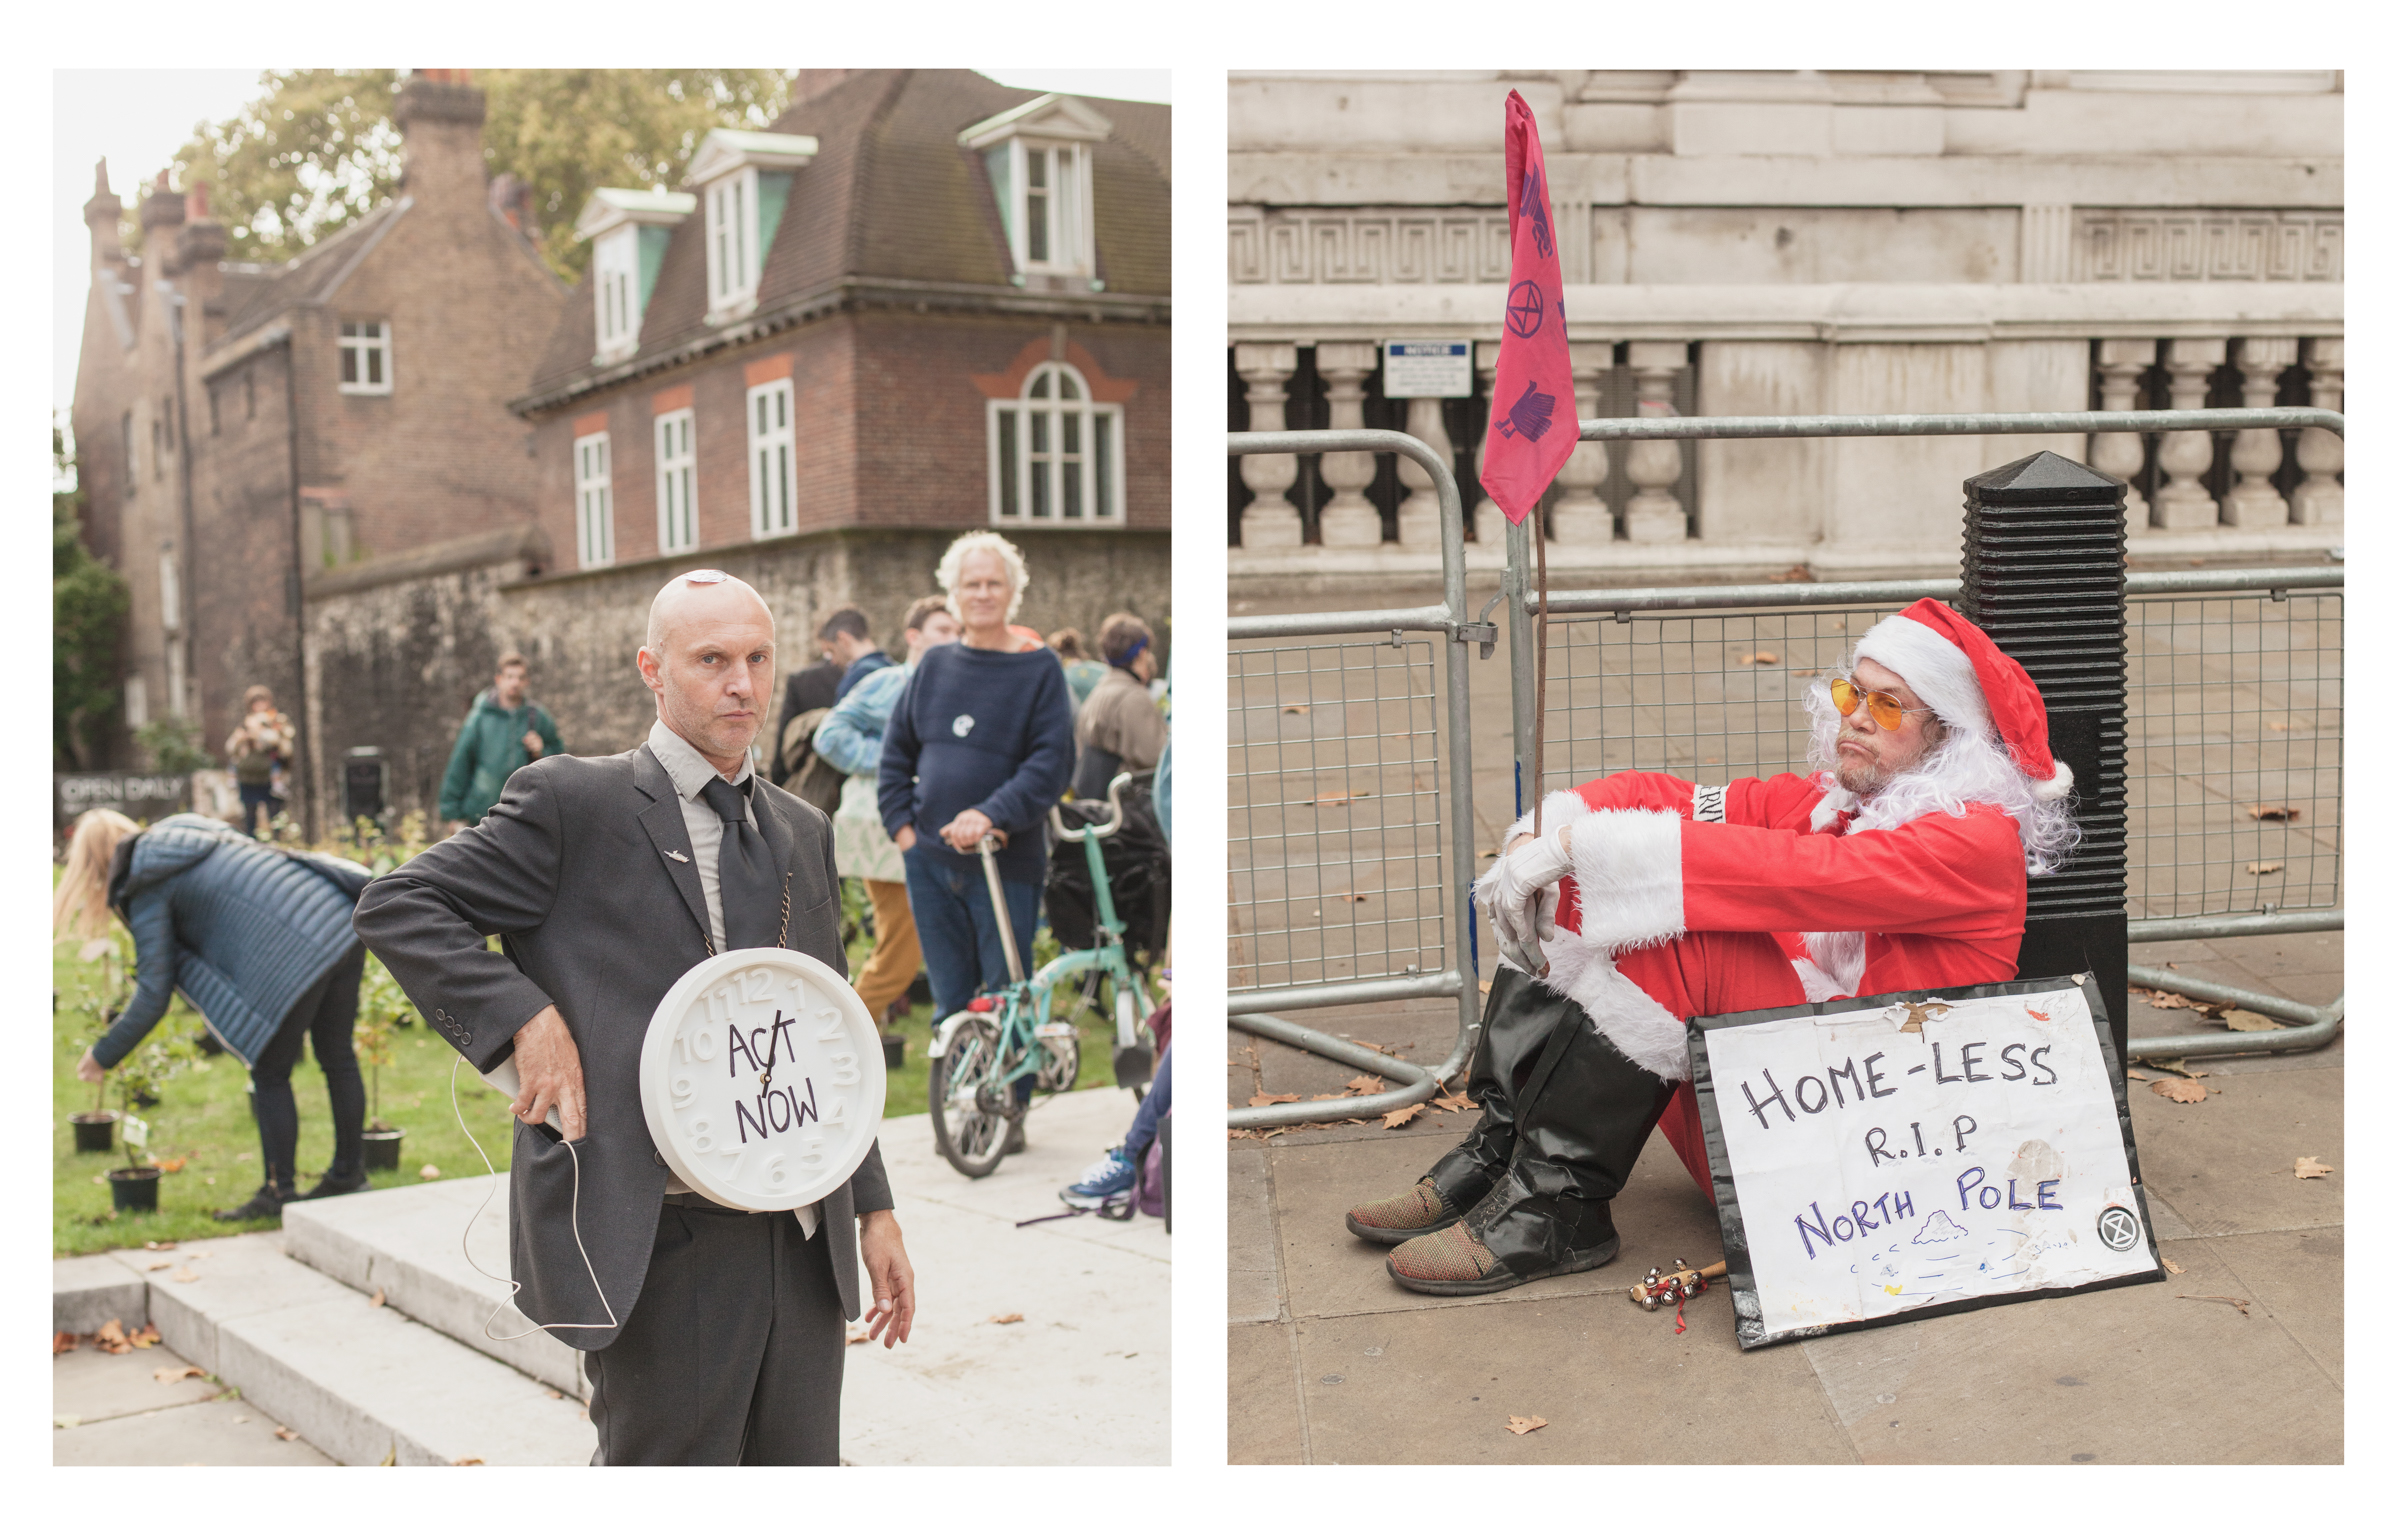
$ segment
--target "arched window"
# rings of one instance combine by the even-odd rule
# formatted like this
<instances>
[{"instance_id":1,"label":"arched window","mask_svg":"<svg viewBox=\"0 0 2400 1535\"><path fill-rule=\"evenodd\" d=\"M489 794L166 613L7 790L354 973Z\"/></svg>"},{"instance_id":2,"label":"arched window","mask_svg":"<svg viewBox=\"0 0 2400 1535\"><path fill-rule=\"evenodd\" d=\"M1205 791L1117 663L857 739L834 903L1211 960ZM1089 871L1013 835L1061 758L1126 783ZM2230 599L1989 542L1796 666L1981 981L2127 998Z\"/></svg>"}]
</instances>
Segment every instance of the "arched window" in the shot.
<instances>
[{"instance_id":1,"label":"arched window","mask_svg":"<svg viewBox=\"0 0 2400 1535\"><path fill-rule=\"evenodd\" d=\"M1070 363L1052 361L1031 369L1016 399L989 402L989 451L992 521L1001 525L1123 525L1122 407L1094 401L1084 376Z\"/></svg>"}]
</instances>

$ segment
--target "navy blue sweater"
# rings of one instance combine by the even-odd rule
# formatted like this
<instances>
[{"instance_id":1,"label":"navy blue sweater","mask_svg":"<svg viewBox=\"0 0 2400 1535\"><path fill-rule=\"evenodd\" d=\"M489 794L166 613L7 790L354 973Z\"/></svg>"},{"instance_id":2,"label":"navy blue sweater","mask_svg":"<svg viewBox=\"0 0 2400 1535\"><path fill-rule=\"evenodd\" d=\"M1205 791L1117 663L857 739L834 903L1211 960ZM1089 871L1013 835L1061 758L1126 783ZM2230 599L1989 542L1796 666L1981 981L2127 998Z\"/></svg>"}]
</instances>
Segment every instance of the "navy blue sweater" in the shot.
<instances>
[{"instance_id":1,"label":"navy blue sweater","mask_svg":"<svg viewBox=\"0 0 2400 1535\"><path fill-rule=\"evenodd\" d=\"M994 857L1003 880L1039 885L1044 877L1046 815L1067 786L1073 759L1073 707L1058 657L1048 651L1004 652L971 648L960 642L928 650L895 704L884 737L878 788L880 818L890 834L912 824L925 855L979 872L979 857L953 852L937 833L964 809L978 809L1009 836L1009 845Z\"/></svg>"}]
</instances>

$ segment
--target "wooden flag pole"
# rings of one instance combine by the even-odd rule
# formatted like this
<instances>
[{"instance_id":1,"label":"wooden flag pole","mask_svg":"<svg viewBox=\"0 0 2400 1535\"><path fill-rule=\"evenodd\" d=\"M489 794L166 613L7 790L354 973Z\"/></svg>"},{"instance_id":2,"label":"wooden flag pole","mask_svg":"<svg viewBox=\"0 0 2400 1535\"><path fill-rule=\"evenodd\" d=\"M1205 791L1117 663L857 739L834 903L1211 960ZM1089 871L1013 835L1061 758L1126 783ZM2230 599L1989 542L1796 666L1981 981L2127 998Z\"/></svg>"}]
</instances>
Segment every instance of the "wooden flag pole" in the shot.
<instances>
[{"instance_id":1,"label":"wooden flag pole","mask_svg":"<svg viewBox=\"0 0 2400 1535\"><path fill-rule=\"evenodd\" d=\"M1533 791L1536 804L1532 833L1537 839L1543 833L1544 755L1546 708L1547 633L1548 610L1547 601L1546 540L1543 535L1539 504L1528 515L1529 530L1536 550L1537 612L1535 629L1536 651L1536 705L1533 723Z\"/></svg>"}]
</instances>

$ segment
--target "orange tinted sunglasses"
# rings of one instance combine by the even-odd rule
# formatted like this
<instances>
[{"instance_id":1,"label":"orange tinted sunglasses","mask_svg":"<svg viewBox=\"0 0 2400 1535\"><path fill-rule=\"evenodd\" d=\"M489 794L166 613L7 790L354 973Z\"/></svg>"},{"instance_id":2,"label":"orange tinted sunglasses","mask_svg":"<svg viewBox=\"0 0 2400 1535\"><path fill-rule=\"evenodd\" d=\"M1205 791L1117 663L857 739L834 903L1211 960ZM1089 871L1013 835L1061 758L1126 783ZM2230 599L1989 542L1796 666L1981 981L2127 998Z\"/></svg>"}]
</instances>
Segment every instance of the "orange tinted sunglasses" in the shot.
<instances>
[{"instance_id":1,"label":"orange tinted sunglasses","mask_svg":"<svg viewBox=\"0 0 2400 1535\"><path fill-rule=\"evenodd\" d=\"M1872 718L1884 730L1897 730L1906 716L1913 714L1930 714L1936 712L1929 707L1907 708L1893 695L1883 692L1863 692L1848 676L1837 676L1830 680L1829 687L1834 704L1844 717L1854 714L1863 702Z\"/></svg>"}]
</instances>

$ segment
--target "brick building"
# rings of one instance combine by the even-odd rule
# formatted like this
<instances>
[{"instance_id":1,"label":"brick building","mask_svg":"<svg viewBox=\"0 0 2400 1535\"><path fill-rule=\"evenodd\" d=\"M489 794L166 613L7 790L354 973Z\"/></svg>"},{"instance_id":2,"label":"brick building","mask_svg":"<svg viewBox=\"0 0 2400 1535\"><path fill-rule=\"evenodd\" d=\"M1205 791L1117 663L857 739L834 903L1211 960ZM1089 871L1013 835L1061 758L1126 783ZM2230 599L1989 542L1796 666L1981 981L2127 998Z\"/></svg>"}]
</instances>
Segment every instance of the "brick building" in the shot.
<instances>
[{"instance_id":1,"label":"brick building","mask_svg":"<svg viewBox=\"0 0 2400 1535\"><path fill-rule=\"evenodd\" d=\"M1041 607L1044 566L1122 563L1131 547L1152 555L1143 606L1163 617L1169 498L1169 108L1009 89L967 70L872 70L805 73L800 98L766 133L717 130L697 150L682 193L601 190L580 219L595 258L516 409L532 424L539 522L558 554L556 580L630 566L710 563L784 542L820 561L875 535L995 526L1022 537L1034 570L1028 605ZM884 622L931 581L930 564L893 575L894 589L838 592ZM787 630L820 615L782 612ZM1123 585L1094 599L1136 599Z\"/></svg>"},{"instance_id":2,"label":"brick building","mask_svg":"<svg viewBox=\"0 0 2400 1535\"><path fill-rule=\"evenodd\" d=\"M94 263L73 410L90 544L130 579L133 600L126 646L126 724L170 713L194 720L211 749L232 729L244 686L264 681L305 728L316 711L304 685L302 638L308 589L328 570L386 560L534 517L538 479L522 423L506 409L554 328L564 291L522 231L526 213L507 180L487 184L479 143L484 100L459 71L417 71L400 91L393 115L404 136L405 173L392 199L282 266L227 262L224 226L210 218L205 186L180 195L161 184L142 198L143 255L127 255L117 237L121 205L102 174L86 212ZM304 728L304 769L312 747L339 752Z\"/></svg>"}]
</instances>

